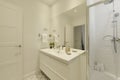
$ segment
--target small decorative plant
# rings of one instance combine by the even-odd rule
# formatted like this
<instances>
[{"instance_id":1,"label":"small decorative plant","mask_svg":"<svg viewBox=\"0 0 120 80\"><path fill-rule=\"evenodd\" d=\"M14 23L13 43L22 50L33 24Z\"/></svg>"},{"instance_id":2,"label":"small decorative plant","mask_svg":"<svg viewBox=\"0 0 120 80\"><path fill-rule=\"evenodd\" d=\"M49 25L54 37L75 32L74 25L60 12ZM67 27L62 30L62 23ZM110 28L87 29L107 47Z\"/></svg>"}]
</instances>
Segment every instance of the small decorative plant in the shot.
<instances>
[{"instance_id":1,"label":"small decorative plant","mask_svg":"<svg viewBox=\"0 0 120 80\"><path fill-rule=\"evenodd\" d=\"M52 35L50 33L49 38L49 42L50 40L49 45L50 49L54 48L55 46L54 39Z\"/></svg>"},{"instance_id":2,"label":"small decorative plant","mask_svg":"<svg viewBox=\"0 0 120 80\"><path fill-rule=\"evenodd\" d=\"M51 49L55 47L55 46L54 42L50 42L49 44L50 48Z\"/></svg>"}]
</instances>

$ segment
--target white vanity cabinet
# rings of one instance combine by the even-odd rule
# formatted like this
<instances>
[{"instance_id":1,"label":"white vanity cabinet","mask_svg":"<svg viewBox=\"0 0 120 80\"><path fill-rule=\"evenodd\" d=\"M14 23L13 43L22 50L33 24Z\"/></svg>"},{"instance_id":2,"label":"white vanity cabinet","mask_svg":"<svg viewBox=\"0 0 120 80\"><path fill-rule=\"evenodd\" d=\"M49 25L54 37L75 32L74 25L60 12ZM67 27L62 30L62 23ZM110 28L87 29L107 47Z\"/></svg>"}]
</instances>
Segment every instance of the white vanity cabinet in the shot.
<instances>
[{"instance_id":1,"label":"white vanity cabinet","mask_svg":"<svg viewBox=\"0 0 120 80\"><path fill-rule=\"evenodd\" d=\"M85 80L85 77L82 75L84 74L86 70L85 71L86 63L85 53L84 51L80 51L77 53L72 53L71 55L67 55L67 54L63 52L59 53L55 52L55 50L51 51L53 50L47 49L41 49L40 52L40 69L52 80ZM82 62L83 61L85 62Z\"/></svg>"}]
</instances>

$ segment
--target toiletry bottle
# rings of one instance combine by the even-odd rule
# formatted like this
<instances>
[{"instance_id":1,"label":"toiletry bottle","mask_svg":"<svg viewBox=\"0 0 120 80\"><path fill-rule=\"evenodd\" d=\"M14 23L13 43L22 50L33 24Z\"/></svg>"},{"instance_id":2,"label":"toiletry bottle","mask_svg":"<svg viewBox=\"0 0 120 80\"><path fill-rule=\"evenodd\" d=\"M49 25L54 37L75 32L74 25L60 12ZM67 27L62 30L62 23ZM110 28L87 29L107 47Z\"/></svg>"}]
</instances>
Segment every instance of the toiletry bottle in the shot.
<instances>
[{"instance_id":1,"label":"toiletry bottle","mask_svg":"<svg viewBox=\"0 0 120 80\"><path fill-rule=\"evenodd\" d=\"M70 52L70 46L68 46L68 52Z\"/></svg>"},{"instance_id":2,"label":"toiletry bottle","mask_svg":"<svg viewBox=\"0 0 120 80\"><path fill-rule=\"evenodd\" d=\"M67 43L65 50L66 54L71 55L70 51L70 47Z\"/></svg>"},{"instance_id":3,"label":"toiletry bottle","mask_svg":"<svg viewBox=\"0 0 120 80\"><path fill-rule=\"evenodd\" d=\"M68 53L68 43L66 41L65 48L65 52Z\"/></svg>"}]
</instances>

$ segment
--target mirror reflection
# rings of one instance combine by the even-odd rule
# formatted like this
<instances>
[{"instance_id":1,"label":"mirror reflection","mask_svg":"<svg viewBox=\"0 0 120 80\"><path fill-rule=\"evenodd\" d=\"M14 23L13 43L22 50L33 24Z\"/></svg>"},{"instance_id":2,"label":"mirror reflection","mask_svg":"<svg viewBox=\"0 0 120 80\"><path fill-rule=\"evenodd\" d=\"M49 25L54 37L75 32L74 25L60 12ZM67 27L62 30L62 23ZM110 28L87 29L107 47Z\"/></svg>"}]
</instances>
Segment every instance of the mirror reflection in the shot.
<instances>
[{"instance_id":1,"label":"mirror reflection","mask_svg":"<svg viewBox=\"0 0 120 80\"><path fill-rule=\"evenodd\" d=\"M60 42L63 42L60 44L63 44L65 46L67 44L71 47L77 49L85 50L86 45L85 42L85 35L86 19L86 8L85 4L82 4L78 6L63 13L56 17L53 22L56 22L57 25L55 26L57 27L59 31L58 31L60 35Z\"/></svg>"}]
</instances>

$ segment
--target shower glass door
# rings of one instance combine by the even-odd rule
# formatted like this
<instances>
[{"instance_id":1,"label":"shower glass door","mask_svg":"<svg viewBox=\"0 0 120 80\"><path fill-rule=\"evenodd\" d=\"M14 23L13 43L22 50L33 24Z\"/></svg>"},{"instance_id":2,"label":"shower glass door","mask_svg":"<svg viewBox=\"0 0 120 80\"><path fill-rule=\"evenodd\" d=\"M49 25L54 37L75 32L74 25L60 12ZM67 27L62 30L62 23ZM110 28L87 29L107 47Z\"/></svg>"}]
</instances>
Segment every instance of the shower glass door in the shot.
<instances>
[{"instance_id":1,"label":"shower glass door","mask_svg":"<svg viewBox=\"0 0 120 80\"><path fill-rule=\"evenodd\" d=\"M90 36L89 43L89 60L90 80L118 80L120 77L120 41L119 39L117 40L116 38L116 45L114 45L114 35L115 31L117 33L117 37L120 38L120 16L118 16L115 18L114 18L114 14L117 13L120 13L120 0L115 0L114 2L114 6L113 5L113 2L108 4L105 4L101 2L98 4L93 5L89 6L89 38ZM112 22L114 21L113 18L117 21L117 24ZM115 12L113 14L113 6L114 8L115 10ZM117 50L117 52L115 52L115 51L115 46ZM114 30L115 28L116 30ZM117 29L116 28L117 26Z\"/></svg>"}]
</instances>

